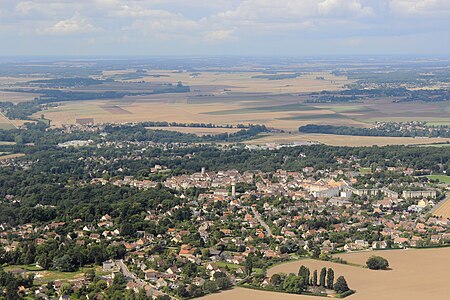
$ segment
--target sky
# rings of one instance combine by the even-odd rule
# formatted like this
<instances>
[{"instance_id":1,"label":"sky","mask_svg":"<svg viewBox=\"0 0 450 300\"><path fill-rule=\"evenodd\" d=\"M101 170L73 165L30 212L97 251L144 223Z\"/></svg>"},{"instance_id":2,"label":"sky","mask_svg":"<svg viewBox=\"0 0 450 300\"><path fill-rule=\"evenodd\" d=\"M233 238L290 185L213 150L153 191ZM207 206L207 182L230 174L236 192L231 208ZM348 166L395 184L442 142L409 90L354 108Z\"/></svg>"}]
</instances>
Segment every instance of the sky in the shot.
<instances>
[{"instance_id":1,"label":"sky","mask_svg":"<svg viewBox=\"0 0 450 300\"><path fill-rule=\"evenodd\" d=\"M450 0L24 0L0 0L0 56L102 56L227 55L366 55L405 54L450 55Z\"/></svg>"}]
</instances>

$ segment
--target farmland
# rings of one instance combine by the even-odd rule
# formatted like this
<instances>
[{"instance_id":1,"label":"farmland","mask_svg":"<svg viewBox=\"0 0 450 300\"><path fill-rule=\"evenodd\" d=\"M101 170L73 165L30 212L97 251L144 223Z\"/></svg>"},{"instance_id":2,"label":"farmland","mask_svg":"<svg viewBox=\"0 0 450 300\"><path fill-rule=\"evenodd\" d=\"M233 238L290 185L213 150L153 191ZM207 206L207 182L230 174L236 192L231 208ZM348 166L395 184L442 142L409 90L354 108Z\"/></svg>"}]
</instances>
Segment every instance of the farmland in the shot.
<instances>
[{"instance_id":1,"label":"farmland","mask_svg":"<svg viewBox=\"0 0 450 300\"><path fill-rule=\"evenodd\" d=\"M158 69L144 62L128 66L120 65L96 66L88 70L82 70L75 64L70 78L60 77L57 65L45 66L46 78L41 78L43 74L39 68L35 70L26 68L19 73L14 72L9 76L0 77L0 101L10 101L14 103L30 100L40 95L45 99L51 99L51 105L45 105L30 117L37 120L43 114L53 127L60 127L67 124L75 124L77 119L93 118L95 123L122 123L152 121L186 123L211 123L217 125L264 124L274 132L250 143L301 143L311 141L334 145L360 146L365 145L414 144L445 143L447 139L426 139L371 137L355 137L351 138L333 135L327 136L311 134L298 136L298 128L308 124L346 126L364 128L370 127L376 122L391 122L422 121L432 125L450 125L450 108L445 101L398 101L399 97L386 95L384 90L375 85L374 92L361 96L365 90L350 88L361 84L351 76L353 69L367 68L367 77L378 67L376 61L373 66L359 65L357 61L350 63L346 72L336 72L336 62L323 62L319 64L301 62L287 64L271 63L239 64L227 62L219 67L187 60L187 66L167 68L160 64ZM195 128L186 128L182 131L203 135L211 132L200 132ZM6 120L0 120L0 128L10 128L14 126ZM438 85L433 81L428 88L435 89L444 87L443 82ZM178 83L183 89L177 92ZM16 126L24 122L14 122ZM394 86L401 89L403 85ZM176 128L160 128L171 130Z\"/></svg>"},{"instance_id":2,"label":"farmland","mask_svg":"<svg viewBox=\"0 0 450 300\"><path fill-rule=\"evenodd\" d=\"M440 203L433 208L432 213L435 216L447 218L450 218L450 198L448 193L447 196L446 200L441 201ZM450 182L446 182L447 184Z\"/></svg>"},{"instance_id":3,"label":"farmland","mask_svg":"<svg viewBox=\"0 0 450 300\"><path fill-rule=\"evenodd\" d=\"M345 276L350 287L358 292L349 299L360 300L377 300L381 299L392 300L446 299L450 291L450 287L447 283L450 273L450 269L446 266L450 265L450 248L415 250L397 250L376 252L389 260L392 270L386 271L375 271L360 267L313 260L302 260L279 265L268 270L268 276L281 272L288 273L292 272L297 273L300 266L304 265L312 270L324 267L332 267L336 273ZM292 295L238 288L216 295L212 295L202 298L206 300L213 299L265 299L269 300L276 299L284 300L293 299L313 299L315 297ZM375 252L367 251L365 252L342 254L338 256L352 263L364 265L366 261Z\"/></svg>"}]
</instances>

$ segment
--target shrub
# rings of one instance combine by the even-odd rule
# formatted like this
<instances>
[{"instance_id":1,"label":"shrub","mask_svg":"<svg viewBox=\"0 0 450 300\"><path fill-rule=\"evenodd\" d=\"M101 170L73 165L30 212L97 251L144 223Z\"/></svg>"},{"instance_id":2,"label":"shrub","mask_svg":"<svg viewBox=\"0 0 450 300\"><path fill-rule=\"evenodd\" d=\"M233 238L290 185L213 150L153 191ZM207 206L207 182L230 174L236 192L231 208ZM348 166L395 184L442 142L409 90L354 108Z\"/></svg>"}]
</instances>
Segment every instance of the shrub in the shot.
<instances>
[{"instance_id":1,"label":"shrub","mask_svg":"<svg viewBox=\"0 0 450 300\"><path fill-rule=\"evenodd\" d=\"M367 260L366 264L369 269L376 270L384 270L388 269L389 265L388 261L384 258L379 256L372 256Z\"/></svg>"}]
</instances>

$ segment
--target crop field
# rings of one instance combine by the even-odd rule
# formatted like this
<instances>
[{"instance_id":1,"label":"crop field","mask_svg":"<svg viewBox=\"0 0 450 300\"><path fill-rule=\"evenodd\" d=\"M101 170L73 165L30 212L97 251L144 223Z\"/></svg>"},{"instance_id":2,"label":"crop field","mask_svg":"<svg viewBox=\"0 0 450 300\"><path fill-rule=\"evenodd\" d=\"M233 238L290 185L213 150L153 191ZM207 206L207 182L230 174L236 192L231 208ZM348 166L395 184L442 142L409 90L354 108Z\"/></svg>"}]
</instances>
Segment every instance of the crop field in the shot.
<instances>
[{"instance_id":1,"label":"crop field","mask_svg":"<svg viewBox=\"0 0 450 300\"><path fill-rule=\"evenodd\" d=\"M141 81L157 83L166 82L176 82L180 81L194 88L200 88L205 86L226 88L232 91L249 92L251 93L264 91L270 93L291 93L314 92L319 92L323 90L339 90L344 85L353 82L345 77L338 77L326 72L318 72L302 74L296 78L290 78L279 80L270 80L262 77L270 75L262 72L244 72L240 71L232 72L224 72L208 71L193 73L170 70L155 70L140 78L129 80L132 81ZM125 72L121 71L114 71L104 72L104 75L111 76ZM279 73L277 75L286 74L293 74L289 72ZM322 76L324 80L316 79ZM132 69L127 72L132 72Z\"/></svg>"},{"instance_id":2,"label":"crop field","mask_svg":"<svg viewBox=\"0 0 450 300\"><path fill-rule=\"evenodd\" d=\"M379 252L369 251L337 255L350 262L361 265L365 265L366 260L372 255L376 254L384 257L389 261L391 270L385 271L375 271L360 267L307 259L278 265L268 270L268 276L281 272L288 273L297 273L300 266L304 265L313 270L317 269L319 272L322 267L333 267L336 276L344 275L350 288L356 290L356 294L352 295L349 299L356 300L421 300L425 299L442 300L447 299L450 292L450 285L447 284L450 277L450 248L434 249L377 251ZM268 300L315 299L315 297L285 294L238 288L233 290L204 297L205 300L219 299L261 299Z\"/></svg>"},{"instance_id":3,"label":"crop field","mask_svg":"<svg viewBox=\"0 0 450 300\"><path fill-rule=\"evenodd\" d=\"M62 102L59 106L34 114L32 118L39 119L42 113L46 119L51 120L51 125L59 127L65 124L74 124L78 118L94 118L95 123L120 123L150 121L161 121L185 123L210 123L218 125L263 124L270 128L282 130L289 134L268 135L251 142L264 143L277 143L313 141L333 145L365 146L372 145L445 143L447 139L424 139L377 137L360 137L313 135L304 135L296 134L300 126L311 124L364 127L369 127L376 121L426 121L433 125L450 124L450 107L445 103L394 103L392 99L373 99L348 103L308 103L309 97L306 93L344 89L344 85L353 82L344 77L337 77L328 72L298 73L283 72L275 73L265 73L258 71L213 71L205 69L196 73L173 70L154 70L140 74L133 70L103 71L104 78L113 78L117 82L106 82L100 85L83 86L73 89L77 91L93 92L110 91L149 92L154 87L180 82L191 87L191 92L183 93L128 96L122 99L71 101ZM31 99L38 95L21 93L0 92L0 101L10 100L17 102ZM0 117L0 128L9 128L20 125L24 121L10 121ZM4 86L22 81L11 78L5 79ZM197 134L210 134L193 130ZM22 78L23 81L36 79Z\"/></svg>"},{"instance_id":4,"label":"crop field","mask_svg":"<svg viewBox=\"0 0 450 300\"><path fill-rule=\"evenodd\" d=\"M0 102L8 102L17 103L26 101L30 101L39 96L38 94L29 93L13 92L0 91Z\"/></svg>"},{"instance_id":5,"label":"crop field","mask_svg":"<svg viewBox=\"0 0 450 300\"><path fill-rule=\"evenodd\" d=\"M183 133L191 133L199 136L210 135L215 135L225 133L234 133L240 130L241 129L235 128L214 128L194 127L149 127L149 129L156 130L166 130L175 131Z\"/></svg>"},{"instance_id":6,"label":"crop field","mask_svg":"<svg viewBox=\"0 0 450 300\"><path fill-rule=\"evenodd\" d=\"M434 207L433 207L432 211L431 211L433 215L446 218L450 218L450 194L447 194L446 199L443 200ZM446 178L445 180L447 180L442 182L449 184L450 184L450 180L449 182Z\"/></svg>"},{"instance_id":7,"label":"crop field","mask_svg":"<svg viewBox=\"0 0 450 300\"><path fill-rule=\"evenodd\" d=\"M294 133L292 134L267 134L257 139L247 141L246 144L253 145L262 145L279 143L280 144L285 144L296 143L303 144L309 142L323 143L323 144L335 146L349 146L353 147L366 146L371 146L375 145L379 146L394 145L421 145L429 143L443 143L450 140L450 138L423 138L401 137L382 137L360 136L349 136L322 134L308 134Z\"/></svg>"}]
</instances>

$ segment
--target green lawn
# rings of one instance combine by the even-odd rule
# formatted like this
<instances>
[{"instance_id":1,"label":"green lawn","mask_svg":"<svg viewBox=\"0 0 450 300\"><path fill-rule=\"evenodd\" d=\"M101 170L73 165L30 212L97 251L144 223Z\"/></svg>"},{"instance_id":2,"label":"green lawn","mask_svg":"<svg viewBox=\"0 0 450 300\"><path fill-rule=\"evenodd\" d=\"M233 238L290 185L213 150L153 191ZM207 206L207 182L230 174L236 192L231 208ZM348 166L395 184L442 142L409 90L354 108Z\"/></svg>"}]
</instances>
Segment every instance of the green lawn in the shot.
<instances>
[{"instance_id":1,"label":"green lawn","mask_svg":"<svg viewBox=\"0 0 450 300\"><path fill-rule=\"evenodd\" d=\"M66 281L71 280L82 277L87 270L92 268L91 266L87 266L79 269L78 271L72 272L64 272L48 270L44 270L34 265L13 265L9 266L4 266L4 271L11 271L21 269L23 269L38 276L34 279L38 282L48 282L58 280ZM110 274L110 272L104 272L101 266L96 266L96 274L101 276Z\"/></svg>"},{"instance_id":2,"label":"green lawn","mask_svg":"<svg viewBox=\"0 0 450 300\"><path fill-rule=\"evenodd\" d=\"M370 174L371 172L371 168L360 168L359 171L361 174Z\"/></svg>"},{"instance_id":3,"label":"green lawn","mask_svg":"<svg viewBox=\"0 0 450 300\"><path fill-rule=\"evenodd\" d=\"M11 271L21 269L23 269L27 271L42 271L43 269L34 265L13 265L11 266L4 266L4 270L7 271Z\"/></svg>"},{"instance_id":4,"label":"green lawn","mask_svg":"<svg viewBox=\"0 0 450 300\"><path fill-rule=\"evenodd\" d=\"M433 180L439 180L439 182L443 183L450 184L450 176L444 175L430 175L426 176L426 177Z\"/></svg>"},{"instance_id":5,"label":"green lawn","mask_svg":"<svg viewBox=\"0 0 450 300\"><path fill-rule=\"evenodd\" d=\"M222 262L217 262L218 267L225 268L223 267L228 267L230 270L237 269L244 266L242 266L230 263ZM262 273L262 269L258 268L253 268L253 271L259 274Z\"/></svg>"}]
</instances>

